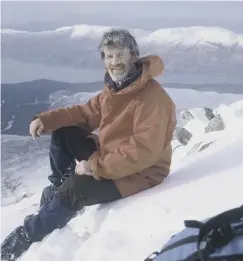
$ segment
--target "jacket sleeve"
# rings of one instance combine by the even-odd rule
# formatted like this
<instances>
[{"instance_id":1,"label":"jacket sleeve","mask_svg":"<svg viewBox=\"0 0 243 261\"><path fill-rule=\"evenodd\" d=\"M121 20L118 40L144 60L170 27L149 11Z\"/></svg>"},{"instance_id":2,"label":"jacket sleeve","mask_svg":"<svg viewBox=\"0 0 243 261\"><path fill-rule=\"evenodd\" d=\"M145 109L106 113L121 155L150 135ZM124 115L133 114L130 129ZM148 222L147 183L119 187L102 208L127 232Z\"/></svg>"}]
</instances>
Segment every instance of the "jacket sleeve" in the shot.
<instances>
[{"instance_id":1,"label":"jacket sleeve","mask_svg":"<svg viewBox=\"0 0 243 261\"><path fill-rule=\"evenodd\" d=\"M96 95L98 96L93 97L85 104L81 105L77 105L69 107L51 110L48 111L36 116L35 118L39 117L44 126L44 132L50 132L62 127L73 126L78 126L85 129L90 132L98 128L100 123L101 118L100 97L101 94Z\"/></svg>"},{"instance_id":2,"label":"jacket sleeve","mask_svg":"<svg viewBox=\"0 0 243 261\"><path fill-rule=\"evenodd\" d=\"M168 96L164 97L160 97L167 94L156 93L153 96L149 95L140 100L135 111L134 122L134 134L130 139L129 143L116 149L116 150L101 157L98 152L94 152L89 159L89 164L95 178L117 179L136 173L153 165L157 162L163 150L171 140L176 123L175 108L174 104Z\"/></svg>"}]
</instances>

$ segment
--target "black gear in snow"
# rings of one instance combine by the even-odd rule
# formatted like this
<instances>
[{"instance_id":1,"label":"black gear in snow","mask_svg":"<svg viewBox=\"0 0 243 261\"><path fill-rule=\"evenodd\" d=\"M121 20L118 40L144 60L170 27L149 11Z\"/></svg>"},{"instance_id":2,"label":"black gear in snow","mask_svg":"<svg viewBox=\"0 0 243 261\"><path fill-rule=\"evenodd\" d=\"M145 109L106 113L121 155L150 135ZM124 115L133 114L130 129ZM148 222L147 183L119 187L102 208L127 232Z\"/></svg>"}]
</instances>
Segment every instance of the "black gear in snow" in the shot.
<instances>
[{"instance_id":1,"label":"black gear in snow","mask_svg":"<svg viewBox=\"0 0 243 261\"><path fill-rule=\"evenodd\" d=\"M28 239L28 235L23 226L19 226L11 233L9 235L4 241L1 246L1 260L12 261L14 261L19 257L30 247L31 243L32 242Z\"/></svg>"}]
</instances>

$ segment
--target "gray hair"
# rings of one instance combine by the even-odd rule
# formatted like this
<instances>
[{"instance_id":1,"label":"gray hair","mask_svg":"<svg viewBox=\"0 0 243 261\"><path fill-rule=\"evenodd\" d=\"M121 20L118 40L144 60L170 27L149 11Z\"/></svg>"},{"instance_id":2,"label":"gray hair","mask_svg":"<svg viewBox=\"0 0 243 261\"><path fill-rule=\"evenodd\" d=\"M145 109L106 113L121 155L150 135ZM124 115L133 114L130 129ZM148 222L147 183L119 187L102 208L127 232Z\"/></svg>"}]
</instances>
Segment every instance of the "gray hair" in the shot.
<instances>
[{"instance_id":1,"label":"gray hair","mask_svg":"<svg viewBox=\"0 0 243 261\"><path fill-rule=\"evenodd\" d=\"M104 47L107 46L111 45L116 46L127 48L130 52L131 54L134 58L136 61L139 57L139 50L138 45L136 41L134 36L132 36L128 30L122 29L113 29L109 31L104 33L100 43L98 47L98 51L100 52L102 60L103 58L104 60Z\"/></svg>"}]
</instances>

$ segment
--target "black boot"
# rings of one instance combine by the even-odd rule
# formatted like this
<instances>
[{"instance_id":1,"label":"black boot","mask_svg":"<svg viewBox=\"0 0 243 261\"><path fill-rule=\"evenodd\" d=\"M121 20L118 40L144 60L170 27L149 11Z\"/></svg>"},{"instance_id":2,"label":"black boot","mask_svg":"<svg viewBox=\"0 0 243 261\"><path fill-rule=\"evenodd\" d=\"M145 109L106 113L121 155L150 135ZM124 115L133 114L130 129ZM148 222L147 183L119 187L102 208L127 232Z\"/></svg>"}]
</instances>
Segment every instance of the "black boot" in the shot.
<instances>
[{"instance_id":1,"label":"black boot","mask_svg":"<svg viewBox=\"0 0 243 261\"><path fill-rule=\"evenodd\" d=\"M27 232L25 230L23 226L18 226L14 231L10 233L6 239L4 241L1 246L1 260L12 261L14 261L19 257L30 247L31 243L31 242L28 238Z\"/></svg>"}]
</instances>

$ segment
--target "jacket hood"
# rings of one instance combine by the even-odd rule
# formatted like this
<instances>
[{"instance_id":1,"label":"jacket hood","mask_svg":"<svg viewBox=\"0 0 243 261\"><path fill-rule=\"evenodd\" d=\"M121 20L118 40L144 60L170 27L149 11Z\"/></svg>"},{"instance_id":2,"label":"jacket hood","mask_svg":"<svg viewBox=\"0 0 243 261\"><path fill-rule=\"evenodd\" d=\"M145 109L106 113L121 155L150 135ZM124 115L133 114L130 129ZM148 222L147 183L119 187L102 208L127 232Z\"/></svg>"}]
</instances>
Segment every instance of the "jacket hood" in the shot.
<instances>
[{"instance_id":1,"label":"jacket hood","mask_svg":"<svg viewBox=\"0 0 243 261\"><path fill-rule=\"evenodd\" d=\"M143 65L143 71L145 74L145 70L147 75L146 75L148 80L154 78L158 76L163 73L164 68L164 64L162 60L159 56L154 55L151 55L143 57L139 60Z\"/></svg>"}]
</instances>

